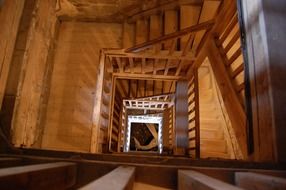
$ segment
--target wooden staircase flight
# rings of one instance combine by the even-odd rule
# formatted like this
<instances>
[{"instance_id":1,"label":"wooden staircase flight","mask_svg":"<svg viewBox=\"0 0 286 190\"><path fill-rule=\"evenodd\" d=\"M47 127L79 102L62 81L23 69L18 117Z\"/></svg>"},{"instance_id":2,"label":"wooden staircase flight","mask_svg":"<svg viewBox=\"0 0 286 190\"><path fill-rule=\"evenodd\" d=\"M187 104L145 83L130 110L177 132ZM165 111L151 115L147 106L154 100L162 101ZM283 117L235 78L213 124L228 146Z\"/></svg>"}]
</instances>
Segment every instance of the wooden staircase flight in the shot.
<instances>
[{"instance_id":1,"label":"wooden staircase flight","mask_svg":"<svg viewBox=\"0 0 286 190\"><path fill-rule=\"evenodd\" d=\"M120 143L122 139L122 130L119 125L126 123L126 109L120 109L124 106L120 103L123 96L119 97L121 89L117 91L115 80L120 79L137 80L137 90L139 85L138 80L153 80L153 89L157 86L161 86L163 92L174 93L177 80L189 80L188 94L189 146L188 153L193 157L200 158L200 148L202 144L203 150L214 149L203 157L218 155L223 158L229 158L227 151L224 130L203 130L201 143L200 138L199 92L197 70L205 58L209 58L219 88L222 94L226 109L231 123L235 123L233 127L244 157L247 158L246 137L244 130L246 121L244 107L244 67L241 48L238 22L235 5L230 1L223 2L218 0L206 0L201 4L186 3L174 6L170 6L166 9L158 7L147 10L129 17L123 25L123 49L103 49L101 59L104 63L103 73L104 77L100 115L100 151L109 145L105 142L110 141L109 150L120 151ZM219 137L215 139L207 137L213 135ZM216 147L220 148L217 155ZM137 94L147 94L139 91ZM229 104L234 101L234 106ZM227 94L227 90L232 93ZM239 117L235 117L237 112ZM162 85L158 84L163 81Z\"/></svg>"},{"instance_id":2,"label":"wooden staircase flight","mask_svg":"<svg viewBox=\"0 0 286 190\"><path fill-rule=\"evenodd\" d=\"M109 98L109 104L102 105L101 129L100 133L108 133L107 138L114 142L114 150L118 143L121 135L118 123L122 123L123 119L115 123L113 115L119 115L123 113L116 106L112 107L113 103L117 102L113 96L108 92L112 91L112 80L121 79L154 80L154 86L160 86L159 83L163 80L162 92L171 93L175 92L176 81L183 79L187 79L186 74L193 64L199 51L202 47L214 23L214 18L218 11L221 4L221 0L211 1L207 0L200 4L189 1L180 2L179 5L171 3L146 10L129 17L123 25L123 49L105 49L102 51L105 63L104 74L105 78L103 91L102 95L104 99ZM199 147L199 123L198 119L194 120L191 116L198 118L198 94L196 94L196 103L193 101L189 102L190 144L190 153L194 155L195 147ZM200 151L196 150L197 158ZM191 133L196 132L195 138ZM194 146L191 141L196 141ZM106 129L109 124L109 130ZM196 126L198 130L194 130ZM107 110L110 116L108 117ZM193 106L197 107L196 110Z\"/></svg>"}]
</instances>

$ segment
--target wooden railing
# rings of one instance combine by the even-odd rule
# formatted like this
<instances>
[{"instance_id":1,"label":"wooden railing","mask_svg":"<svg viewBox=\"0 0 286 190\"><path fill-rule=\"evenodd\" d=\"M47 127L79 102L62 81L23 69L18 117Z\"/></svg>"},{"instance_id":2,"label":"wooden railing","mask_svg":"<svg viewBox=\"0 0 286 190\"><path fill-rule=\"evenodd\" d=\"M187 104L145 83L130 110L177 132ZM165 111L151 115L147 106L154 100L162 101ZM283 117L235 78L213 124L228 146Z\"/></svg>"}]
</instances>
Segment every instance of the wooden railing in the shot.
<instances>
[{"instance_id":1,"label":"wooden railing","mask_svg":"<svg viewBox=\"0 0 286 190\"><path fill-rule=\"evenodd\" d=\"M169 123L168 130L168 141L169 149L172 150L174 145L174 138L175 140L174 133L175 135L174 130L174 126L175 118L174 120L175 114L174 106L173 106L169 108L168 111L169 112L168 115L170 117L166 118L168 119L168 125Z\"/></svg>"},{"instance_id":2,"label":"wooden railing","mask_svg":"<svg viewBox=\"0 0 286 190\"><path fill-rule=\"evenodd\" d=\"M199 99L198 78L198 74L197 70L193 72L193 77L189 80L188 91L188 114L189 124L188 129L189 135L189 145L188 152L191 157L201 158L200 157L200 123L199 118L200 120L199 113Z\"/></svg>"},{"instance_id":3,"label":"wooden railing","mask_svg":"<svg viewBox=\"0 0 286 190\"><path fill-rule=\"evenodd\" d=\"M117 91L115 91L116 96L113 98L115 98L113 106L112 117L112 122L110 136L109 151L113 152L117 152L119 148L120 138L120 128L121 122L120 124L121 118L122 100L122 99L119 92Z\"/></svg>"},{"instance_id":4,"label":"wooden railing","mask_svg":"<svg viewBox=\"0 0 286 190\"><path fill-rule=\"evenodd\" d=\"M244 106L245 97L244 96L245 85L244 82L244 65L242 52L241 48L240 37L240 32L237 14L235 14L232 18L225 30L219 35L215 37L216 44L219 49L220 53L222 57L229 77L232 82L233 87L239 98L241 104Z\"/></svg>"},{"instance_id":5,"label":"wooden railing","mask_svg":"<svg viewBox=\"0 0 286 190\"><path fill-rule=\"evenodd\" d=\"M99 129L98 140L98 152L107 152L108 150L108 135L109 137L108 130L109 132L108 128L110 119L111 102L112 86L112 76L110 72L107 69L106 64L104 67L103 83L102 88L101 102L100 109Z\"/></svg>"}]
</instances>

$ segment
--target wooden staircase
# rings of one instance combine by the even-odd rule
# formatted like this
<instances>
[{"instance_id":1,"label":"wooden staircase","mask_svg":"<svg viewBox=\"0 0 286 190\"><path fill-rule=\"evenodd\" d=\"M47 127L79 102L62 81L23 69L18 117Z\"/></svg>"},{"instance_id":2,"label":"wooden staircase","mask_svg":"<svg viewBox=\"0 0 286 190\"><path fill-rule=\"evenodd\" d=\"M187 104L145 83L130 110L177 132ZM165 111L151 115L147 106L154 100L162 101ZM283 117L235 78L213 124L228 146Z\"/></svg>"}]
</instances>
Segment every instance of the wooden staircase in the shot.
<instances>
[{"instance_id":1,"label":"wooden staircase","mask_svg":"<svg viewBox=\"0 0 286 190\"><path fill-rule=\"evenodd\" d=\"M27 154L28 151L22 155L8 154L4 154L0 155L0 183L1 189L100 189L113 190L134 189L134 190L147 188L156 190L165 189L213 189L211 190L226 189L234 190L243 189L254 189L281 190L286 188L286 174L285 170L277 170L284 168L278 165L263 164L231 163L216 161L217 166L225 165L226 166L232 165L232 168L221 168L202 166L212 164L208 161L197 163L193 161L193 166L186 163L183 158L158 157L146 156L144 157L132 156L135 160L144 158L147 162L143 165L142 162L128 163L126 159L129 156L113 155L102 155L106 161L104 162L100 161L100 154L97 160L93 158L86 159L87 155L79 155L76 157L64 158L63 155L68 155L68 153L62 153L58 152L58 157L35 156ZM33 151L36 153L44 155L45 151ZM155 163L149 163L152 159L158 161ZM186 164L178 165L180 161L182 161ZM166 164L169 162L174 164Z\"/></svg>"}]
</instances>

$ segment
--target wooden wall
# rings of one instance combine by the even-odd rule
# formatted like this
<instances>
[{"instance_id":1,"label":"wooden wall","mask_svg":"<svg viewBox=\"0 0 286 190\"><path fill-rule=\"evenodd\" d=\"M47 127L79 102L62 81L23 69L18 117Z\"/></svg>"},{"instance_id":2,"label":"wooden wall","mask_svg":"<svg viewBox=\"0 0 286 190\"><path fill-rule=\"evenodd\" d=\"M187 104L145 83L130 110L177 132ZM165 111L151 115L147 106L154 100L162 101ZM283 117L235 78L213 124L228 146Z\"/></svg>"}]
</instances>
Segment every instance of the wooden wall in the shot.
<instances>
[{"instance_id":1,"label":"wooden wall","mask_svg":"<svg viewBox=\"0 0 286 190\"><path fill-rule=\"evenodd\" d=\"M247 53L248 64L251 92L253 124L254 140L254 159L258 161L275 161L286 162L286 122L285 118L286 112L286 87L285 83L286 77L285 57L286 21L286 1L282 0L273 1L269 0L262 1L258 0L247 0L242 2L242 9L244 25L246 33Z\"/></svg>"},{"instance_id":2,"label":"wooden wall","mask_svg":"<svg viewBox=\"0 0 286 190\"><path fill-rule=\"evenodd\" d=\"M100 23L76 22L62 22L60 26L59 33L54 60L54 66L51 78L50 91L48 102L47 110L44 123L44 130L42 144L42 148L49 149L76 151L90 152L91 132L95 99L97 91L96 87L99 65L100 49L105 48L116 48L121 47L121 25L109 23L107 24Z\"/></svg>"},{"instance_id":3,"label":"wooden wall","mask_svg":"<svg viewBox=\"0 0 286 190\"><path fill-rule=\"evenodd\" d=\"M7 1L1 2L0 13L0 27L1 25L0 33L0 111L1 109L2 103L5 91L7 81L10 68L11 64L12 57L17 35L20 22L22 14L24 8L25 0L11 0Z\"/></svg>"},{"instance_id":4,"label":"wooden wall","mask_svg":"<svg viewBox=\"0 0 286 190\"><path fill-rule=\"evenodd\" d=\"M33 16L30 27L23 61L19 79L19 83L12 124L13 144L16 146L22 146L31 147L38 141L41 130L38 126L39 122L41 105L44 97L46 73L49 67L48 59L50 55L57 24L57 19L54 14L55 8L55 0L48 0L44 1L37 1L36 7Z\"/></svg>"}]
</instances>

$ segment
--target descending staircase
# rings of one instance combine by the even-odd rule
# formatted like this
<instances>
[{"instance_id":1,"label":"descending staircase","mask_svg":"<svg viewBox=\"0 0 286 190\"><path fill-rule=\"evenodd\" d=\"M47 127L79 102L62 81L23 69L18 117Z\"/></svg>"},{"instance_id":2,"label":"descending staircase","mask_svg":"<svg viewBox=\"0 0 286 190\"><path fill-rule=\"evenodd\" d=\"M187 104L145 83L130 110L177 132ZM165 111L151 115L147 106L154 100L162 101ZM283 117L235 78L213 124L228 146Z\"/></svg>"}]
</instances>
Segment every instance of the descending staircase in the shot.
<instances>
[{"instance_id":1,"label":"descending staircase","mask_svg":"<svg viewBox=\"0 0 286 190\"><path fill-rule=\"evenodd\" d=\"M128 17L123 25L123 49L106 51L105 53L109 60L109 64L113 66L113 72L119 72L120 76L129 77L136 77L145 76L145 81L148 77L162 77L166 78L177 77L184 77L188 72L194 63L192 59L198 55L205 40L208 36L208 29L206 28L197 31L192 35L172 37L168 40L162 40L163 38L181 31L189 27L195 26L212 20L216 16L221 4L220 0L210 1L207 0L202 3L196 4L192 3L164 4L154 8L148 9ZM189 98L189 152L191 156L199 158L201 153L202 158L212 157L225 158L233 158L240 159L241 157L237 152L233 144L238 143L232 141L230 135L229 127L222 109L223 103L218 101L218 89L214 83L215 78L209 69L210 84L210 88L199 88L200 100L199 107L197 101L193 107L194 100ZM231 22L226 29L217 33L216 42L219 46L221 52L228 52L230 57L234 51L236 63L238 66L226 68L230 73L231 79L236 86L236 77L240 75L239 82L243 73L243 64L241 58L241 53L239 39L239 33L237 15L235 14L226 22ZM171 93L175 92L176 82L172 81L164 81L162 92ZM111 140L116 141L114 150L117 146L118 127L117 120L111 115L113 122ZM197 98L196 89L189 89L189 97L193 96ZM110 107L108 112L114 115L119 115L120 109L115 108L110 112ZM177 56L188 60L171 60ZM238 94L239 101L243 103L244 99ZM152 89L159 86L155 80ZM200 112L200 121L196 120L199 116L198 112ZM106 121L108 117L105 113L105 120ZM199 126L202 128L197 133ZM232 75L232 69L236 73ZM110 85L107 89L111 89L111 82ZM236 60L237 56L241 59ZM243 85L239 85L244 89ZM240 89L237 93L241 93ZM222 36L219 40L220 35Z\"/></svg>"},{"instance_id":2,"label":"descending staircase","mask_svg":"<svg viewBox=\"0 0 286 190\"><path fill-rule=\"evenodd\" d=\"M200 139L201 147L201 158L214 157L229 159L239 158L239 156L235 154L235 151L233 147L233 143L230 136L230 130L227 125L226 116L223 111L223 103L219 101L219 92L216 87L216 83L211 70L210 65L206 63L199 69L200 102L200 133L201 141Z\"/></svg>"},{"instance_id":3,"label":"descending staircase","mask_svg":"<svg viewBox=\"0 0 286 190\"><path fill-rule=\"evenodd\" d=\"M237 189L265 189L270 190L286 188L286 172L281 170L274 170L282 166L269 164L262 165L262 164L231 163L216 161L212 161L218 166L232 166L232 168L222 168L208 167L212 162L192 162L192 166L190 166L189 159L183 158L159 157L155 156L113 155L80 155L69 157L72 154L57 152L50 152L47 154L58 154L57 158L55 157L45 157L45 151L33 151L43 156L34 156L27 154L29 150L22 155L0 155L0 183L1 189L108 189L116 190L127 189L191 189L230 189L228 190ZM136 162L132 163L128 162L130 156ZM145 164L137 161L140 160L145 160ZM103 163L101 159L107 160ZM91 156L98 157L97 159ZM236 167L243 167L239 169Z\"/></svg>"}]
</instances>

